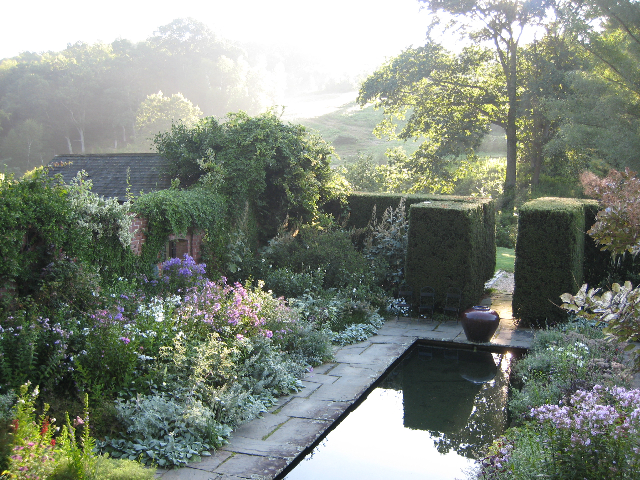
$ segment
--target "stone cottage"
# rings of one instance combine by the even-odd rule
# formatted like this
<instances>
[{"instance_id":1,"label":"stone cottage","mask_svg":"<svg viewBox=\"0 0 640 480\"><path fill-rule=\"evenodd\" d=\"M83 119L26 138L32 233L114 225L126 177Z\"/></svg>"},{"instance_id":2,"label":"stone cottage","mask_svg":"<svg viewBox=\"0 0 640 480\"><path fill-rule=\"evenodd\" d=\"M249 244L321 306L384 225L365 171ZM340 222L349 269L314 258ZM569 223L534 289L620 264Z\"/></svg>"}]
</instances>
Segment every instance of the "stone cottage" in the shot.
<instances>
[{"instance_id":1,"label":"stone cottage","mask_svg":"<svg viewBox=\"0 0 640 480\"><path fill-rule=\"evenodd\" d=\"M122 203L141 194L170 188L172 180L162 173L166 170L167 160L155 153L124 153L122 154L75 154L55 156L48 166L50 175L61 174L66 184L77 176L78 172L85 171L88 179L92 181L92 192L106 198L113 197ZM181 257L188 254L198 262L201 256L202 235L197 232L188 231L186 235L178 236L172 234L164 252L165 258ZM134 253L139 254L146 238L147 219L135 217L132 222L132 231L134 235L131 246Z\"/></svg>"}]
</instances>

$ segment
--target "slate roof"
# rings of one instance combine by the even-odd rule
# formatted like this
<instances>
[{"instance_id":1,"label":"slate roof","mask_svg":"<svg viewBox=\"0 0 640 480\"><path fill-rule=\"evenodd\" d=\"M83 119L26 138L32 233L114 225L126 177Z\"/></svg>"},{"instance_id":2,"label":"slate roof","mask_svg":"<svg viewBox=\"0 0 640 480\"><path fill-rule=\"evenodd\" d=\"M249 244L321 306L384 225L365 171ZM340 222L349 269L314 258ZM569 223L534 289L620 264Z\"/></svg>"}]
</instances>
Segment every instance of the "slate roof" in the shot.
<instances>
[{"instance_id":1,"label":"slate roof","mask_svg":"<svg viewBox=\"0 0 640 480\"><path fill-rule=\"evenodd\" d=\"M170 178L162 174L167 161L158 154L148 153L124 154L90 154L56 155L49 164L49 175L62 174L65 183L69 183L82 170L86 171L93 185L92 192L102 197L115 197L122 202L127 200L127 187L132 195L138 196L141 192L145 193L170 188Z\"/></svg>"}]
</instances>

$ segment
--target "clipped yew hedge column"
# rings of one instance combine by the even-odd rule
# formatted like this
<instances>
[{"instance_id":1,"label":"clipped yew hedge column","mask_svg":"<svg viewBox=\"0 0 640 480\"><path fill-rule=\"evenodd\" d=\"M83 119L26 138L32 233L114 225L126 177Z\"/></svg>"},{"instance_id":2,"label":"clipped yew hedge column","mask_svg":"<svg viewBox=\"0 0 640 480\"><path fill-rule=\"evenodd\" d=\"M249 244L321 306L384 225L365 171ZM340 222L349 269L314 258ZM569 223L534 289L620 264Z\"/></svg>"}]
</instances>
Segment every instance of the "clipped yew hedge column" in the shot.
<instances>
[{"instance_id":1,"label":"clipped yew hedge column","mask_svg":"<svg viewBox=\"0 0 640 480\"><path fill-rule=\"evenodd\" d=\"M601 246L589 235L585 232L584 262L583 269L583 283L587 283L591 287L596 287L601 281L607 277L612 265L612 257L610 252L602 250ZM584 206L585 220L585 230L588 231L595 223L597 214L602 208L597 200L581 200Z\"/></svg>"},{"instance_id":2,"label":"clipped yew hedge column","mask_svg":"<svg viewBox=\"0 0 640 480\"><path fill-rule=\"evenodd\" d=\"M585 238L585 202L576 199L545 197L526 202L519 211L518 230L514 278L515 284L512 305L514 317L519 319L522 326L539 326L556 324L565 320L567 314L557 306L561 303L560 295L567 292L575 292L582 285Z\"/></svg>"},{"instance_id":3,"label":"clipped yew hedge column","mask_svg":"<svg viewBox=\"0 0 640 480\"><path fill-rule=\"evenodd\" d=\"M348 196L349 219L348 226L358 228L366 227L371 219L373 208L375 207L378 220L380 219L388 207L396 208L401 198L405 198L405 208L409 209L410 205L427 201L445 201L464 202L475 201L475 197L458 196L434 194L408 194L386 193L354 192Z\"/></svg>"},{"instance_id":4,"label":"clipped yew hedge column","mask_svg":"<svg viewBox=\"0 0 640 480\"><path fill-rule=\"evenodd\" d=\"M437 304L442 305L448 287L460 288L462 294L462 309L477 303L484 292L484 283L493 276L495 268L495 210L494 201L490 199L475 199L468 196L463 202L457 198L453 200L444 200L444 196L438 201L429 201L410 205L408 245L405 273L405 279L413 288L416 293L424 286L431 286L436 289Z\"/></svg>"}]
</instances>

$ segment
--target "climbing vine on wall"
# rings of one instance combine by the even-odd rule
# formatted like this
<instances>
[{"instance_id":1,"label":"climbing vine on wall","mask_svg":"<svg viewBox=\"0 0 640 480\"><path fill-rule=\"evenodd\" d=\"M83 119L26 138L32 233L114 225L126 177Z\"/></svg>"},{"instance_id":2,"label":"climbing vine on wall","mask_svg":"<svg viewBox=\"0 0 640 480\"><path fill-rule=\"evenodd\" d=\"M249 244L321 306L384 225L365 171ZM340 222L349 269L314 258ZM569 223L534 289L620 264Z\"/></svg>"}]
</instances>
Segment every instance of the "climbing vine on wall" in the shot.
<instances>
[{"instance_id":1,"label":"climbing vine on wall","mask_svg":"<svg viewBox=\"0 0 640 480\"><path fill-rule=\"evenodd\" d=\"M18 180L10 176L0 181L0 286L15 288L19 296L34 295L53 271L60 277L61 265L76 264L80 270L84 268L100 274L103 280L120 275L130 259L130 230L129 204L120 205L115 199L105 199L91 192L91 184L80 175L66 186L61 179L49 177L45 169L38 169Z\"/></svg>"},{"instance_id":2,"label":"climbing vine on wall","mask_svg":"<svg viewBox=\"0 0 640 480\"><path fill-rule=\"evenodd\" d=\"M344 188L330 167L330 159L334 149L317 135L311 133L302 126L283 122L272 111L255 117L240 112L229 114L225 123L213 118L206 118L192 128L175 124L170 131L158 135L154 140L159 153L172 162L168 173L171 178L178 178L183 185L203 184L224 195L227 200L228 213L233 222L237 221L244 210L245 204L250 203L260 221L259 227L261 240L265 241L273 237L284 220L288 217L292 223L312 221L318 214L320 207L330 199L339 197Z\"/></svg>"},{"instance_id":3,"label":"climbing vine on wall","mask_svg":"<svg viewBox=\"0 0 640 480\"><path fill-rule=\"evenodd\" d=\"M220 244L214 238L225 236L228 229L225 214L225 203L224 196L215 192L210 188L197 186L189 189L182 190L175 188L154 192L140 196L135 200L132 210L142 217L148 220L147 237L142 249L142 265L149 265L156 264L160 254L171 234L186 234L189 229L205 232L205 236L211 244Z\"/></svg>"}]
</instances>

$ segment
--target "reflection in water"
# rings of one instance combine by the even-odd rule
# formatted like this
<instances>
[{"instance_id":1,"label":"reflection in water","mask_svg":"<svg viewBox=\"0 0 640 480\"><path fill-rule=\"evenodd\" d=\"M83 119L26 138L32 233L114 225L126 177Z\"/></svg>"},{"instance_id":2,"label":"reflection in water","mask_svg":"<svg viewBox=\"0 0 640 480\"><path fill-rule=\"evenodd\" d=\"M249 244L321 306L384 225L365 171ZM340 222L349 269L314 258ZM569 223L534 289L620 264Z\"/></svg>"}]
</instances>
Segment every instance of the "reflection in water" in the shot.
<instances>
[{"instance_id":1,"label":"reflection in water","mask_svg":"<svg viewBox=\"0 0 640 480\"><path fill-rule=\"evenodd\" d=\"M403 392L404 427L429 431L439 453L447 453L451 448L460 455L474 459L479 458L483 450L497 437L503 433L506 422L506 408L509 360L500 354L428 347L418 347L379 384L381 388L401 388Z\"/></svg>"},{"instance_id":2,"label":"reflection in water","mask_svg":"<svg viewBox=\"0 0 640 480\"><path fill-rule=\"evenodd\" d=\"M376 389L327 436L321 444L284 478L288 480L383 478L449 479L462 478L462 470L470 466L505 428L510 355L422 346L416 346L382 381Z\"/></svg>"}]
</instances>

